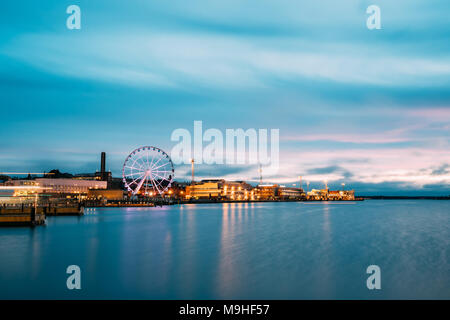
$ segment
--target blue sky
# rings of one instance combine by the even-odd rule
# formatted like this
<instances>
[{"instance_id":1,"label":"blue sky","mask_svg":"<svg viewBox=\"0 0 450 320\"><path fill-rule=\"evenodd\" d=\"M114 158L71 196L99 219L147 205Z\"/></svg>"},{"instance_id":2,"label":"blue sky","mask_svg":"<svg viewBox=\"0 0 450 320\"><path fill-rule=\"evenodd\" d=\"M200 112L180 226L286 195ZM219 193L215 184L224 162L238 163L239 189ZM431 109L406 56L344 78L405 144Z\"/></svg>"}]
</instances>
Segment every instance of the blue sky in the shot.
<instances>
[{"instance_id":1,"label":"blue sky","mask_svg":"<svg viewBox=\"0 0 450 320\"><path fill-rule=\"evenodd\" d=\"M240 1L233 0L189 1L17 1L2 3L0 13L0 95L1 107L0 146L0 171L45 171L55 168L70 172L89 172L99 169L99 151L108 152L108 166L118 177L124 159L130 150L143 145L155 145L169 151L175 143L170 141L171 132L179 127L192 130L194 120L202 120L204 128L280 128L280 161L282 167L277 175L264 177L268 182L293 183L299 174L318 187L325 178L333 188L343 182L364 194L449 194L450 174L450 22L448 18L449 3L445 0L297 1L280 0ZM203 166L198 171L200 177L258 180L258 171L254 166ZM80 5L82 15L82 30L67 30L65 9L72 4ZM366 8L372 4L380 5L382 30L366 29ZM188 177L188 166L178 166L175 173L180 180Z\"/></svg>"}]
</instances>

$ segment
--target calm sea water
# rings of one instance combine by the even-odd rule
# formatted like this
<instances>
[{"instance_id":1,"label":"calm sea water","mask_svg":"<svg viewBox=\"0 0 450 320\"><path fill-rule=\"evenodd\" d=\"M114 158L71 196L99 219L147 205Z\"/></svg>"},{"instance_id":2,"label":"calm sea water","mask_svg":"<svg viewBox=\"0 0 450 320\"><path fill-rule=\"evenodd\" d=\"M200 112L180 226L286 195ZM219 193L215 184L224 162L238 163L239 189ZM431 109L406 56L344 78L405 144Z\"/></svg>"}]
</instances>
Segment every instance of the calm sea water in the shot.
<instances>
[{"instance_id":1,"label":"calm sea water","mask_svg":"<svg viewBox=\"0 0 450 320\"><path fill-rule=\"evenodd\" d=\"M48 217L46 227L28 228L0 228L0 298L67 299L274 299L450 299L450 201L369 200L365 202L217 204L171 206L160 208L100 208L82 217ZM81 290L68 290L66 286L66 267L74 264L81 267ZM381 290L368 290L366 286L366 267L373 264L381 267Z\"/></svg>"}]
</instances>

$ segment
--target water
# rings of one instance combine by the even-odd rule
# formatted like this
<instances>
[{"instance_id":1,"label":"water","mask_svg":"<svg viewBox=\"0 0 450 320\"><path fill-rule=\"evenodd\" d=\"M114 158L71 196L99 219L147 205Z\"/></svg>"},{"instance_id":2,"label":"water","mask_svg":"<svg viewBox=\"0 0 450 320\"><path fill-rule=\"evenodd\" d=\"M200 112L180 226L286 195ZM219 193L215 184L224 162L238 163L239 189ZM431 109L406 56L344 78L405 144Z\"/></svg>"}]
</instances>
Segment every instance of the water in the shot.
<instances>
[{"instance_id":1,"label":"water","mask_svg":"<svg viewBox=\"0 0 450 320\"><path fill-rule=\"evenodd\" d=\"M450 201L371 200L362 202L215 204L168 206L161 208L100 208L82 217L48 217L46 227L28 228L0 228L0 299L30 299L161 299L450 299ZM66 267L73 264L80 265L82 290L68 290L66 286ZM366 267L373 264L381 266L381 290L368 290L366 286Z\"/></svg>"}]
</instances>

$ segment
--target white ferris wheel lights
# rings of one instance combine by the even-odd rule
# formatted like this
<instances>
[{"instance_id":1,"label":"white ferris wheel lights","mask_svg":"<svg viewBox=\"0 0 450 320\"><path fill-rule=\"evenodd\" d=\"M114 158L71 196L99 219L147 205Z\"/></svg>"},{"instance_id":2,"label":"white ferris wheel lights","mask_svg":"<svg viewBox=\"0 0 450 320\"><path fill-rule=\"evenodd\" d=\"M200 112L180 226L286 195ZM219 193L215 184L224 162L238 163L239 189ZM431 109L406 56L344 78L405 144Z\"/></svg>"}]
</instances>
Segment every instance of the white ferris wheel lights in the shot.
<instances>
[{"instance_id":1,"label":"white ferris wheel lights","mask_svg":"<svg viewBox=\"0 0 450 320\"><path fill-rule=\"evenodd\" d=\"M173 164L169 156L162 150L156 147L150 146L145 146L137 149L130 153L126 159L123 166L123 181L128 191L135 195L140 192L146 195L152 195L157 193L161 195L166 192L173 182L174 174L174 169Z\"/></svg>"}]
</instances>

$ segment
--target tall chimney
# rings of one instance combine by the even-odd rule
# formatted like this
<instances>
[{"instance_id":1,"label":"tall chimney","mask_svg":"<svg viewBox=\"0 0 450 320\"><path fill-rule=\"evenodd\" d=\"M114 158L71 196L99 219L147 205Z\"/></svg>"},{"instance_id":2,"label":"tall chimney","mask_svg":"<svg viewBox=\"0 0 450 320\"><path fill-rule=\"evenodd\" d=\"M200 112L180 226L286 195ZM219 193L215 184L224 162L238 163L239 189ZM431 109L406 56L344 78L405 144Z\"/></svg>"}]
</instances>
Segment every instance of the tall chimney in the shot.
<instances>
[{"instance_id":1,"label":"tall chimney","mask_svg":"<svg viewBox=\"0 0 450 320\"><path fill-rule=\"evenodd\" d=\"M102 180L105 180L106 178L106 154L107 153L103 152L101 154L101 176Z\"/></svg>"}]
</instances>

